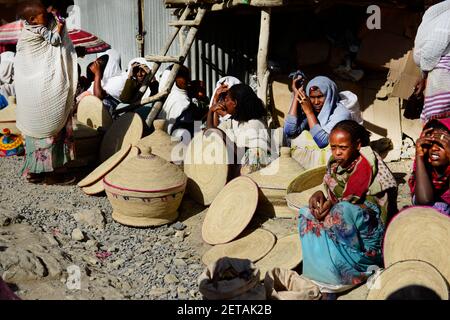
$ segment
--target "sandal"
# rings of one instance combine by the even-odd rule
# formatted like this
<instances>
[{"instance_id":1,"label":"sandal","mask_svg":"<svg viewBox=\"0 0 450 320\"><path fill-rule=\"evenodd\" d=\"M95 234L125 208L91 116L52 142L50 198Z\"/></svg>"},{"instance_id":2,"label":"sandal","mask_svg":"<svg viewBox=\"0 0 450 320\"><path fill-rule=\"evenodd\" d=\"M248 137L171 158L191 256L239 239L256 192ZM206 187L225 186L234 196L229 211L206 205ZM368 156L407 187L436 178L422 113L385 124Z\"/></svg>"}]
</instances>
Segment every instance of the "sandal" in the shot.
<instances>
[{"instance_id":1,"label":"sandal","mask_svg":"<svg viewBox=\"0 0 450 320\"><path fill-rule=\"evenodd\" d=\"M28 183L37 184L41 184L44 182L45 176L43 173L28 173L26 177Z\"/></svg>"}]
</instances>

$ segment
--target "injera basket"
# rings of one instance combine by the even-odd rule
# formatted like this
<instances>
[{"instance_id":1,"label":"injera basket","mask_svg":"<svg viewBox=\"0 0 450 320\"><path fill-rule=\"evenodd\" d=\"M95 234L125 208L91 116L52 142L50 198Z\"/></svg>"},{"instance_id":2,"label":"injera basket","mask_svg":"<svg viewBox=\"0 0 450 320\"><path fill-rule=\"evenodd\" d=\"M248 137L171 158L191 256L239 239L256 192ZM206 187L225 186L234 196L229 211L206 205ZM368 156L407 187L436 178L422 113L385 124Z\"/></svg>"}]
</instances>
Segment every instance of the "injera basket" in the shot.
<instances>
[{"instance_id":1,"label":"injera basket","mask_svg":"<svg viewBox=\"0 0 450 320\"><path fill-rule=\"evenodd\" d=\"M120 223L128 226L141 227L157 226L169 223L175 220L178 216L178 209L181 203L186 187L187 178L183 171L177 166L151 153L151 149L142 151L138 156L133 157L128 160L123 162L114 170L107 175L103 180L108 198L113 208L112 218Z\"/></svg>"}]
</instances>

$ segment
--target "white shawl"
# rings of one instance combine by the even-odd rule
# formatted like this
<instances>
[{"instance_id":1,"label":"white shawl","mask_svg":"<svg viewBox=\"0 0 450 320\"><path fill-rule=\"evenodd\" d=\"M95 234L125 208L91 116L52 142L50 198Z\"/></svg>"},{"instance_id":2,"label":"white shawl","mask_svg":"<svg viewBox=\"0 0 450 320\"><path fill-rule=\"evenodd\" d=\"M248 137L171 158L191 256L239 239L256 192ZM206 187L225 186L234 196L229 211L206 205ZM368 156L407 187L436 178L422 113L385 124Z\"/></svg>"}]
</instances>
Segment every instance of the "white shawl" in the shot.
<instances>
[{"instance_id":1,"label":"white shawl","mask_svg":"<svg viewBox=\"0 0 450 320\"><path fill-rule=\"evenodd\" d=\"M74 96L77 85L77 56L72 42L68 36L67 29L64 29L61 46L53 46L40 35L32 32L24 28L21 33L17 45L17 51L15 65L15 86L17 102L17 126L24 135L40 139L50 137L58 133L64 127L71 112L74 102Z\"/></svg>"},{"instance_id":2,"label":"white shawl","mask_svg":"<svg viewBox=\"0 0 450 320\"><path fill-rule=\"evenodd\" d=\"M10 84L13 82L14 68L14 52L7 51L0 54L0 85L5 84Z\"/></svg>"},{"instance_id":3,"label":"white shawl","mask_svg":"<svg viewBox=\"0 0 450 320\"><path fill-rule=\"evenodd\" d=\"M158 119L163 119L167 121L167 131L170 135L172 128L176 121L180 116L189 106L191 102L189 98L186 90L183 90L177 87L176 82L172 88L171 92L167 98L159 114L158 115Z\"/></svg>"},{"instance_id":4,"label":"white shawl","mask_svg":"<svg viewBox=\"0 0 450 320\"><path fill-rule=\"evenodd\" d=\"M421 25L420 25L415 39L414 58L415 61L422 71L430 71L434 69L439 62L442 56L448 55L450 52L450 1L447 0L432 6L426 11L423 17Z\"/></svg>"}]
</instances>

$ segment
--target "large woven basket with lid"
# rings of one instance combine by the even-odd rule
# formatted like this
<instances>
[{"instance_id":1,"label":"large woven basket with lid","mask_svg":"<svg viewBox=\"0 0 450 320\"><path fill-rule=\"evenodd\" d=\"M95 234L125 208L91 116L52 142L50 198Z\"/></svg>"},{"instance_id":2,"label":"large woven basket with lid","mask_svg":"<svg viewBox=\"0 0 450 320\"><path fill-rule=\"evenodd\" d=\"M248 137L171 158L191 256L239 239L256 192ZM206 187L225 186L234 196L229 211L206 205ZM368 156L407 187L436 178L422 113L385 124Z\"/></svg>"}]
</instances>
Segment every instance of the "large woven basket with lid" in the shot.
<instances>
[{"instance_id":1,"label":"large woven basket with lid","mask_svg":"<svg viewBox=\"0 0 450 320\"><path fill-rule=\"evenodd\" d=\"M151 147L136 156L122 163L113 171L106 176L103 180L107 196L113 208L113 219L122 224L137 227L146 227L163 225L171 222L177 219L178 215L178 209L181 203L186 187L187 178L183 171L175 165L151 153Z\"/></svg>"}]
</instances>

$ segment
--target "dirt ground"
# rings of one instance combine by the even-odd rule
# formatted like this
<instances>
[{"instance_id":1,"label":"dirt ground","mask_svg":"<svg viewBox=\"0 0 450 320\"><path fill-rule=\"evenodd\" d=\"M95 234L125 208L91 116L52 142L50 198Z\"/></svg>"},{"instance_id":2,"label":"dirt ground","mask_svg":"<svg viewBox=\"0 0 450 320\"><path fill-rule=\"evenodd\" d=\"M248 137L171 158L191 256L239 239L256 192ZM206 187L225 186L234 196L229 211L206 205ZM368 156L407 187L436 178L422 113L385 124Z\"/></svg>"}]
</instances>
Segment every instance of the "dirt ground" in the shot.
<instances>
[{"instance_id":1,"label":"dirt ground","mask_svg":"<svg viewBox=\"0 0 450 320\"><path fill-rule=\"evenodd\" d=\"M18 176L21 160L2 159L0 165L0 207L15 215L25 215L25 219L16 219L2 227L0 222L0 260L7 246L27 252L39 252L38 256L47 270L40 274L36 270L24 275L13 274L17 281L8 281L20 296L25 299L156 299L201 299L198 289L197 280L204 268L200 257L211 247L202 240L201 229L207 208L197 204L187 196L183 200L178 221L183 225L184 231L178 231L174 225L144 230L122 227L111 219L112 210L106 197L88 197L76 186L70 187L54 186L45 188L28 184ZM80 209L86 210L96 208L105 213L105 230L82 229L87 237L81 242L70 239L71 229L80 225L71 218ZM278 238L298 231L294 214L290 219L270 218L260 214L255 215L249 227L262 227L274 233ZM399 184L398 208L410 205L410 197L407 182L413 161L405 160L388 164ZM90 284L81 290L73 291L67 289L67 280L66 267L75 261L83 266L82 279ZM113 251L115 260L97 261L92 253L86 256L86 252L90 252L89 243L86 239L92 240L97 250ZM343 295L338 299L365 299L368 289L364 285ZM161 244L159 251L153 252L155 246L143 251L147 256L139 261L139 255L129 252L154 243ZM149 263L149 270L160 268L159 274L141 270L135 266L144 264ZM4 276L9 266L2 265L0 261L0 270ZM61 235L54 235L55 226L59 226ZM169 281L168 274L173 275L178 281ZM63 213L57 210L64 210L68 218L61 218ZM182 232L181 240L173 241ZM128 245L129 249L123 239L131 239ZM301 272L301 265L295 270ZM30 213L27 208L33 208Z\"/></svg>"}]
</instances>

